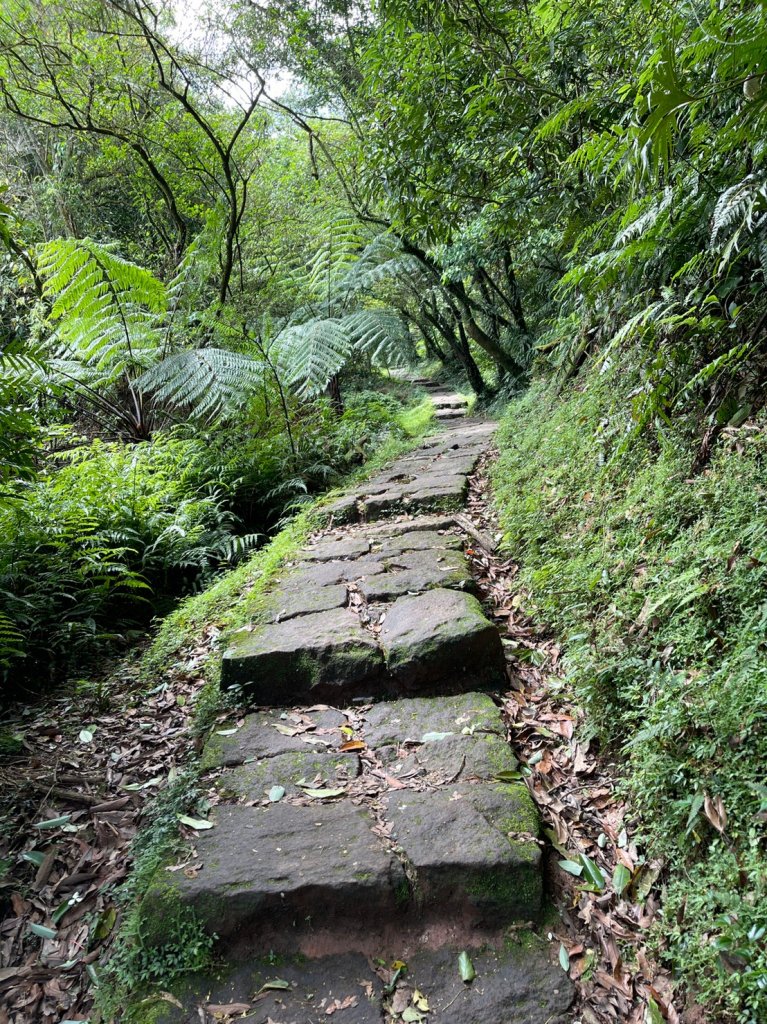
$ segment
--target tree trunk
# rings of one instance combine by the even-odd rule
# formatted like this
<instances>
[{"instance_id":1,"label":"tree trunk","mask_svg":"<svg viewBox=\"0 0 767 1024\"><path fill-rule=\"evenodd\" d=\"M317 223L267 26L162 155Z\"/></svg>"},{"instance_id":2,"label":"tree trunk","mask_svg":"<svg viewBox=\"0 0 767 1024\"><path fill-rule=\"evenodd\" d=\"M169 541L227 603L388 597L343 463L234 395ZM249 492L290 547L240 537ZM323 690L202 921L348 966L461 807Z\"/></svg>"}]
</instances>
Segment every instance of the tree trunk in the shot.
<instances>
[{"instance_id":1,"label":"tree trunk","mask_svg":"<svg viewBox=\"0 0 767 1024\"><path fill-rule=\"evenodd\" d=\"M431 311L424 309L424 316L446 340L452 352L465 371L471 388L479 395L486 394L487 386L472 355L466 334L459 317L453 312L458 331L458 336L444 316L440 314L435 301Z\"/></svg>"},{"instance_id":2,"label":"tree trunk","mask_svg":"<svg viewBox=\"0 0 767 1024\"><path fill-rule=\"evenodd\" d=\"M489 355L503 373L520 375L525 371L481 326L473 316L472 302L462 281L443 284L439 268L426 252L408 239L400 238L404 251L420 260L431 272L442 288L447 296L452 298L460 308L464 328L469 337Z\"/></svg>"},{"instance_id":3,"label":"tree trunk","mask_svg":"<svg viewBox=\"0 0 767 1024\"><path fill-rule=\"evenodd\" d=\"M340 385L340 381L338 375L334 374L328 383L327 390L333 410L338 418L344 413L344 405Z\"/></svg>"}]
</instances>

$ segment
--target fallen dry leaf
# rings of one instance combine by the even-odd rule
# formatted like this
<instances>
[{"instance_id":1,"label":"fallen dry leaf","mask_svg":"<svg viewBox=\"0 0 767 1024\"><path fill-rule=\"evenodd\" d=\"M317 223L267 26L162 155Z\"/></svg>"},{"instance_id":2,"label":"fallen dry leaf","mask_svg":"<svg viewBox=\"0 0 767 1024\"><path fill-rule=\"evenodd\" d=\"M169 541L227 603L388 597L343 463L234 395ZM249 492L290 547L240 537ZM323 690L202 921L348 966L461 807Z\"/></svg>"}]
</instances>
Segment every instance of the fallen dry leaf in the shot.
<instances>
[{"instance_id":1,"label":"fallen dry leaf","mask_svg":"<svg viewBox=\"0 0 767 1024\"><path fill-rule=\"evenodd\" d=\"M247 1003L231 1003L227 1004L208 1004L204 1007L208 1013L218 1018L229 1017L246 1013L251 1009L251 1004Z\"/></svg>"},{"instance_id":2,"label":"fallen dry leaf","mask_svg":"<svg viewBox=\"0 0 767 1024\"><path fill-rule=\"evenodd\" d=\"M325 1014L329 1016L341 1010L344 1010L356 1006L358 1002L357 996L351 995L342 1000L337 999L325 1009Z\"/></svg>"}]
</instances>

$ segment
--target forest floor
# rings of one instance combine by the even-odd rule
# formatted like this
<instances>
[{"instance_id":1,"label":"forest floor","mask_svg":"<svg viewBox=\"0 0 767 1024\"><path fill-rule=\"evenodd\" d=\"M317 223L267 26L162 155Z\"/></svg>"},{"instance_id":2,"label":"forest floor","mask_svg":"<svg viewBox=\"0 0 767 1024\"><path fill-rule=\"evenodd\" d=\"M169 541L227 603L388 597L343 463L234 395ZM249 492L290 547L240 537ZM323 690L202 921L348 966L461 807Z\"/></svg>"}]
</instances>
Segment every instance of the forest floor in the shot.
<instances>
[{"instance_id":1,"label":"forest floor","mask_svg":"<svg viewBox=\"0 0 767 1024\"><path fill-rule=\"evenodd\" d=\"M4 832L0 856L9 864L0 893L7 915L0 928L0 1024L55 1024L62 1020L87 1020L122 913L115 891L131 869L131 844L149 804L199 753L201 743L194 732L198 698L206 683L205 664L219 653L219 628L212 622L148 690L140 678L138 657L121 662L105 679L22 712L6 726L19 735L20 750L0 767ZM493 456L489 451L470 478L468 508L457 520L466 537L465 549L487 608L502 633L510 687L499 699L510 743L544 823L547 888L561 915L561 924L549 925L552 953L577 987L576 1017L587 1024L698 1021L694 1010L682 1015L670 976L653 957L648 938L659 909L660 862L645 862L631 838L631 813L620 796L620 767L591 744L582 712L571 703L558 671L560 652L556 642L525 617L515 585L517 565L497 553L497 524L489 498L486 468Z\"/></svg>"}]
</instances>

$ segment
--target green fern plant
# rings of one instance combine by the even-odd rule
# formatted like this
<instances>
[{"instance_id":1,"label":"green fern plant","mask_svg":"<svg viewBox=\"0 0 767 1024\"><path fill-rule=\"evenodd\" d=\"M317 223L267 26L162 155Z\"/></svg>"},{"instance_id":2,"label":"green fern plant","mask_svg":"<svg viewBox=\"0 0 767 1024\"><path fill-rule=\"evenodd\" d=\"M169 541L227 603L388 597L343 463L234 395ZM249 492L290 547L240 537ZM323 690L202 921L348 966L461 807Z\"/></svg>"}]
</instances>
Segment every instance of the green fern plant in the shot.
<instances>
[{"instance_id":1,"label":"green fern plant","mask_svg":"<svg viewBox=\"0 0 767 1024\"><path fill-rule=\"evenodd\" d=\"M43 294L51 303L49 318L54 327L54 353L50 363L54 377L73 385L123 422L136 437L148 437L152 425L139 390L135 384L137 376L157 359L163 343L162 321L167 311L166 287L150 272L120 257L114 244L103 245L87 239L58 239L39 246L37 253L38 272L43 280ZM128 402L122 406L102 394L119 387L127 392Z\"/></svg>"},{"instance_id":2,"label":"green fern plant","mask_svg":"<svg viewBox=\"0 0 767 1024\"><path fill-rule=\"evenodd\" d=\"M249 354L212 347L175 352L139 376L134 384L143 393L151 394L156 403L178 409L186 409L197 418L211 422L222 417L241 404L248 394L262 383L264 372L263 360Z\"/></svg>"},{"instance_id":3,"label":"green fern plant","mask_svg":"<svg viewBox=\"0 0 767 1024\"><path fill-rule=\"evenodd\" d=\"M113 244L101 245L87 239L59 239L43 244L38 251L38 269L44 280L44 296L53 301L49 317L56 325L56 337L64 352L72 354L113 380L122 374L129 373L149 361L160 343L159 318L167 310L167 295L164 285L148 271L120 257Z\"/></svg>"},{"instance_id":4,"label":"green fern plant","mask_svg":"<svg viewBox=\"0 0 767 1024\"><path fill-rule=\"evenodd\" d=\"M380 236L365 245L365 232L356 220L346 217L330 221L323 231L324 239L304 270L288 260L279 272L284 288L304 299L287 318L274 324L265 316L252 331L245 352L212 347L177 351L143 373L136 381L136 386L159 402L211 421L225 416L262 385L266 376L276 380L278 388L291 387L300 398L311 398L323 392L330 381L357 352L376 364L396 367L413 359L414 352L407 326L397 310L371 298L372 288L387 276L415 270L409 257L402 255L389 236ZM241 334L236 341L243 348Z\"/></svg>"}]
</instances>

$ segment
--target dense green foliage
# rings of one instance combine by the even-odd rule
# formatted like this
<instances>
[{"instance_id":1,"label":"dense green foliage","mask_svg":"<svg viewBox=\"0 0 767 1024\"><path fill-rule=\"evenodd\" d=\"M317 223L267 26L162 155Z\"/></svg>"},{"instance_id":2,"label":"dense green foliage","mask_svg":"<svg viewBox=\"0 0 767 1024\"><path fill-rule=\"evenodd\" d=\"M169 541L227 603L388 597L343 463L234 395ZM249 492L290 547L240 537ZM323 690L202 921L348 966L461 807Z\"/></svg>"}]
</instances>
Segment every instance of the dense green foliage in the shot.
<instances>
[{"instance_id":1,"label":"dense green foliage","mask_svg":"<svg viewBox=\"0 0 767 1024\"><path fill-rule=\"evenodd\" d=\"M691 478L689 468L695 446L680 430L671 430L658 446L651 438L631 439L633 424L626 396L638 378L624 367L587 380L557 396L538 386L509 407L500 437L502 454L493 474L508 549L522 561L528 611L554 628L564 641L566 678L601 738L620 750L631 805L648 855L666 857L671 869L659 933L669 944L670 954L703 998L739 1013L738 1020L757 1022L767 1010L767 961L763 925L767 855L763 839L767 793L763 777L767 754L767 649L765 642L767 562L767 437L763 418L745 428L730 429L706 471ZM704 814L706 799L722 799L728 821L720 835Z\"/></svg>"}]
</instances>

